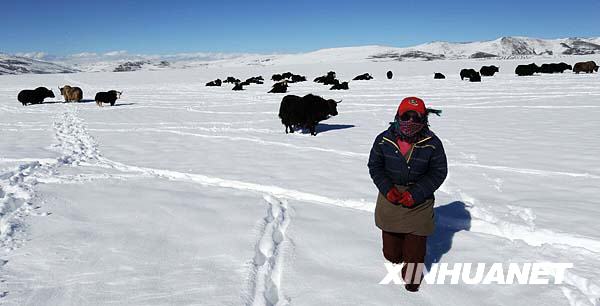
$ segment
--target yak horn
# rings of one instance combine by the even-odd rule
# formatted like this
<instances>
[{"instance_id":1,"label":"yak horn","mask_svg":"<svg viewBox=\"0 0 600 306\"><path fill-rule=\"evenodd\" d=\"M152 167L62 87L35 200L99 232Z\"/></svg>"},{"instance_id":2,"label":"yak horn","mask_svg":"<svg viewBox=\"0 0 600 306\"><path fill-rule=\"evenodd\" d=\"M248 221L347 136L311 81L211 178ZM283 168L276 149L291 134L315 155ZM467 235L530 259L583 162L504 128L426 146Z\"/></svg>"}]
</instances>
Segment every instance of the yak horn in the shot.
<instances>
[{"instance_id":1,"label":"yak horn","mask_svg":"<svg viewBox=\"0 0 600 306\"><path fill-rule=\"evenodd\" d=\"M335 103L338 104L342 102L344 100L341 100L337 102Z\"/></svg>"}]
</instances>

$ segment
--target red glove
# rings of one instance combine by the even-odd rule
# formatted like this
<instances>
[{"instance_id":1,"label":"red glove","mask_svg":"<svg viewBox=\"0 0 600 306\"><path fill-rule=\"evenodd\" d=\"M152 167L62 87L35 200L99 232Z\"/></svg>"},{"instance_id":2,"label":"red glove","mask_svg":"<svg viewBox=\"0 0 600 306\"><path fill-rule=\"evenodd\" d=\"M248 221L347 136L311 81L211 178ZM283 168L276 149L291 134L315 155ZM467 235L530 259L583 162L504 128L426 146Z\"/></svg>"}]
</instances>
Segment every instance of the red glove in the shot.
<instances>
[{"instance_id":1,"label":"red glove","mask_svg":"<svg viewBox=\"0 0 600 306\"><path fill-rule=\"evenodd\" d=\"M399 200L397 201L401 204L406 207L412 207L415 203L415 202L410 192L406 191L405 191L403 192L402 192Z\"/></svg>"},{"instance_id":2,"label":"red glove","mask_svg":"<svg viewBox=\"0 0 600 306\"><path fill-rule=\"evenodd\" d=\"M399 204L401 197L401 193L397 188L393 187L392 187L388 192L386 196L387 200L394 204Z\"/></svg>"}]
</instances>

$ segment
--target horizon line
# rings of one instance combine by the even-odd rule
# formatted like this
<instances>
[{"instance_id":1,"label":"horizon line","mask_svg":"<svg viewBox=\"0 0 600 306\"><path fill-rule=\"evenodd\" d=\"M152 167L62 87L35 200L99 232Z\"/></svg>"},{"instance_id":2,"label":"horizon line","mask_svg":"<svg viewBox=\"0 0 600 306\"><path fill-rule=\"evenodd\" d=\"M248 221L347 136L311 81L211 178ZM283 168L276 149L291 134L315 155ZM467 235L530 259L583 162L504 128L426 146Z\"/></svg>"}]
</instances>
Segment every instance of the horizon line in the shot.
<instances>
[{"instance_id":1,"label":"horizon line","mask_svg":"<svg viewBox=\"0 0 600 306\"><path fill-rule=\"evenodd\" d=\"M95 51L85 51L63 55L50 53L49 52L37 50L33 51L22 51L11 53L0 50L0 54L10 55L20 57L37 60L42 60L46 57L54 58L54 60L63 59L71 59L91 57L115 57L119 56L160 57L180 56L217 55L234 55L238 56L253 55L293 55L310 53L323 50L347 48L370 47L408 48L437 43L444 43L457 44L482 43L489 42L505 38L523 38L528 39L551 40L574 39L599 39L600 36L576 36L545 38L517 35L511 35L507 36L500 36L493 39L466 41L436 40L405 46L398 46L381 44L347 45L343 45L313 49L305 51L289 52L281 51L259 52L229 51L192 51L170 52L161 53L159 52L148 53L138 52L131 53L127 50Z\"/></svg>"}]
</instances>

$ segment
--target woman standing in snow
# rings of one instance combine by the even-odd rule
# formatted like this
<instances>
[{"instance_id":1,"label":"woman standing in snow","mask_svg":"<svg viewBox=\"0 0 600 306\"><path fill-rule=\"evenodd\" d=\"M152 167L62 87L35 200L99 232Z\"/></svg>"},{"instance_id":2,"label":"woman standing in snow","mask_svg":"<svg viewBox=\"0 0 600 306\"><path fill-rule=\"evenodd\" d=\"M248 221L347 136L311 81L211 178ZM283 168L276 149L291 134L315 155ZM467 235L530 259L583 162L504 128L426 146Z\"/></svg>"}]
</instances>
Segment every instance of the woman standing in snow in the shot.
<instances>
[{"instance_id":1,"label":"woman standing in snow","mask_svg":"<svg viewBox=\"0 0 600 306\"><path fill-rule=\"evenodd\" d=\"M388 129L377 136L370 153L368 165L370 175L379 192L375 212L376 226L382 230L383 254L386 259L397 264L404 262L402 276L406 283L405 288L410 291L418 291L421 275L416 276L418 271L417 265L425 260L427 236L434 232L434 192L441 186L447 175L447 160L441 141L428 127L428 114L432 112L439 115L439 111L427 109L422 99L415 97L407 97L401 101L396 113L394 121ZM407 264L413 264L414 269L408 269L410 275L407 274Z\"/></svg>"}]
</instances>

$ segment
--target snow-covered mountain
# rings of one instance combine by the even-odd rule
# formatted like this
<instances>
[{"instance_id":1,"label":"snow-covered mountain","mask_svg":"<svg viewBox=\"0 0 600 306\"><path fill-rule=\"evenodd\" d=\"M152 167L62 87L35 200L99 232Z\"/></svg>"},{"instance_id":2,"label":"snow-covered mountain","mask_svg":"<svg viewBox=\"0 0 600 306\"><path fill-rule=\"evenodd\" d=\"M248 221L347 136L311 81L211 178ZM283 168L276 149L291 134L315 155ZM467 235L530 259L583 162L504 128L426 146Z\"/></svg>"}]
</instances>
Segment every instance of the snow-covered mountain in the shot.
<instances>
[{"instance_id":1,"label":"snow-covered mountain","mask_svg":"<svg viewBox=\"0 0 600 306\"><path fill-rule=\"evenodd\" d=\"M548 40L523 37L502 37L495 40L463 43L441 42L433 42L416 46L403 48L384 46L365 46L323 49L308 53L271 56L269 64L273 65L278 64L339 63L402 61L422 61L468 59L497 59L552 58L576 55L583 55L600 54L600 38L571 38Z\"/></svg>"},{"instance_id":2,"label":"snow-covered mountain","mask_svg":"<svg viewBox=\"0 0 600 306\"><path fill-rule=\"evenodd\" d=\"M88 72L117 72L162 70L167 68L176 69L181 69L197 67L207 65L207 63L218 63L224 60L229 60L242 57L249 58L250 54L226 53L205 53L205 52L158 55L132 54L124 50L101 53L86 52L64 56L54 56L39 52L20 54L18 55L27 56L37 59L42 59L46 61L56 63L60 65L72 67L77 70Z\"/></svg>"},{"instance_id":3,"label":"snow-covered mountain","mask_svg":"<svg viewBox=\"0 0 600 306\"><path fill-rule=\"evenodd\" d=\"M502 37L491 41L460 43L438 42L434 42L413 47L401 49L397 51L400 58L407 57L442 59L490 58L516 58L538 56L579 55L587 55L600 53L600 39L573 38L557 39L548 40L524 37ZM419 55L420 52L426 55Z\"/></svg>"},{"instance_id":4,"label":"snow-covered mountain","mask_svg":"<svg viewBox=\"0 0 600 306\"><path fill-rule=\"evenodd\" d=\"M25 69L13 64L12 73L50 73L65 72L66 70L96 72L100 71L115 72L146 70L181 69L208 66L236 67L249 65L254 66L291 65L313 63L346 63L378 61L422 61L456 59L511 59L534 58L551 58L564 56L600 54L600 38L577 38L543 39L523 37L502 37L495 40L459 43L438 41L415 46L402 48L386 46L364 46L323 49L311 52L294 54L259 54L189 53L166 55L144 55L130 54L125 51L115 51L102 54L92 53L83 53L60 57L52 56L38 52L21 54L32 58L26 60L41 63L40 59L57 64L62 68L57 69L55 65L42 66L37 64L35 69Z\"/></svg>"},{"instance_id":5,"label":"snow-covered mountain","mask_svg":"<svg viewBox=\"0 0 600 306\"><path fill-rule=\"evenodd\" d=\"M0 75L7 74L38 74L61 73L71 73L76 72L79 70L67 66L49 62L21 56L17 56L0 53Z\"/></svg>"}]
</instances>

